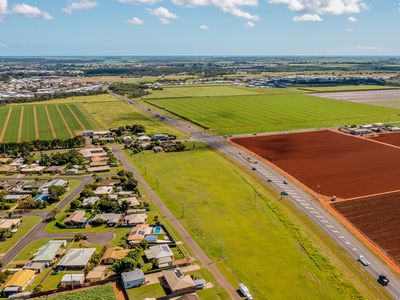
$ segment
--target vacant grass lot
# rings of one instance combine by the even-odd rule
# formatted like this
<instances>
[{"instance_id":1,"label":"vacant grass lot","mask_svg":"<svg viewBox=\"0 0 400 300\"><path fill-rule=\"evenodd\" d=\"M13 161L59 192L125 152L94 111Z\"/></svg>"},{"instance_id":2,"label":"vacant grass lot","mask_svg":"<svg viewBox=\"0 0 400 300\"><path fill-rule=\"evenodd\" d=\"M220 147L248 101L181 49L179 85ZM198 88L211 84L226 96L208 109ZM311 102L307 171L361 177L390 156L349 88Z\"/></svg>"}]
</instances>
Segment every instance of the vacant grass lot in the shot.
<instances>
[{"instance_id":1,"label":"vacant grass lot","mask_svg":"<svg viewBox=\"0 0 400 300\"><path fill-rule=\"evenodd\" d=\"M40 220L41 218L37 216L24 216L22 219L22 224L19 228L17 232L10 238L5 240L6 241L0 241L0 254L3 253L3 254L7 252L10 248L14 246L14 244L18 241L27 233L36 226L36 225Z\"/></svg>"},{"instance_id":2,"label":"vacant grass lot","mask_svg":"<svg viewBox=\"0 0 400 300\"><path fill-rule=\"evenodd\" d=\"M82 108L79 103L62 103L56 104L54 100L52 104L34 103L26 103L23 105L11 105L0 107L1 124L4 135L0 132L0 142L18 142L39 139L43 140L57 138L62 139L66 139L74 136L85 129L94 129L98 127L88 114ZM10 118L6 120L10 111Z\"/></svg>"},{"instance_id":3,"label":"vacant grass lot","mask_svg":"<svg viewBox=\"0 0 400 300\"><path fill-rule=\"evenodd\" d=\"M89 300L93 299L100 300L110 300L117 299L114 292L113 287L109 285L106 285L98 287L84 289L76 292L69 292L58 294L54 296L47 297L46 299L59 300Z\"/></svg>"},{"instance_id":4,"label":"vacant grass lot","mask_svg":"<svg viewBox=\"0 0 400 300\"><path fill-rule=\"evenodd\" d=\"M181 153L164 153L154 154L150 152L133 156L127 155L140 169L149 183L164 200L166 204L180 220L206 253L221 269L234 286L241 282L246 282L256 299L349 299L361 296L341 274L288 219L275 203L274 197L239 168L200 144L196 144L196 149Z\"/></svg>"},{"instance_id":5,"label":"vacant grass lot","mask_svg":"<svg viewBox=\"0 0 400 300\"><path fill-rule=\"evenodd\" d=\"M157 90L151 91L151 94L144 97L145 98L167 98L190 97L201 97L222 96L245 95L253 95L258 94L257 90L240 87L229 86L225 85L217 86L206 85L202 86L193 86L171 87L166 87L161 90Z\"/></svg>"},{"instance_id":6,"label":"vacant grass lot","mask_svg":"<svg viewBox=\"0 0 400 300\"><path fill-rule=\"evenodd\" d=\"M234 134L258 132L266 132L290 130L309 128L317 128L369 122L384 122L400 120L400 110L391 109L328 99L324 99L303 94L304 93L292 93L287 94L244 96L233 96L204 98L178 98L172 99L150 100L148 102L209 128L211 132L222 134Z\"/></svg>"}]
</instances>

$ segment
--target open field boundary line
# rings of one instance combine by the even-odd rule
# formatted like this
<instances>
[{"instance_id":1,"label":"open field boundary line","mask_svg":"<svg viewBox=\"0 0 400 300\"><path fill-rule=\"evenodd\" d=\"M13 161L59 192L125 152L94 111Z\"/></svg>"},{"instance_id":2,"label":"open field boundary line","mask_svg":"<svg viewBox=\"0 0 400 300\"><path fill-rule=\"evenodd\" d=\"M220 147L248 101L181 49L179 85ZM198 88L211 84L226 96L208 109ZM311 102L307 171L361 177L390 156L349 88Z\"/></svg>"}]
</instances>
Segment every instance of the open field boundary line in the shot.
<instances>
[{"instance_id":1,"label":"open field boundary line","mask_svg":"<svg viewBox=\"0 0 400 300\"><path fill-rule=\"evenodd\" d=\"M53 138L55 139L57 136L52 122L51 119L48 109L47 105L44 106L44 107L47 117L49 123Z\"/></svg>"},{"instance_id":2,"label":"open field boundary line","mask_svg":"<svg viewBox=\"0 0 400 300\"><path fill-rule=\"evenodd\" d=\"M346 136L349 136L357 138L371 142L373 142L384 146L388 146L393 148L400 149L400 147L395 145L379 141L363 136L352 135L339 131L330 130L336 133L338 133L342 134Z\"/></svg>"},{"instance_id":3,"label":"open field boundary line","mask_svg":"<svg viewBox=\"0 0 400 300\"><path fill-rule=\"evenodd\" d=\"M37 116L36 105L34 105L33 108L34 121L35 133L35 139L39 140L39 134L38 123Z\"/></svg>"},{"instance_id":4,"label":"open field boundary line","mask_svg":"<svg viewBox=\"0 0 400 300\"><path fill-rule=\"evenodd\" d=\"M21 108L19 124L18 132L18 136L17 140L19 144L20 143L22 139L23 124L24 110L25 106L22 106Z\"/></svg>"},{"instance_id":5,"label":"open field boundary line","mask_svg":"<svg viewBox=\"0 0 400 300\"><path fill-rule=\"evenodd\" d=\"M362 196L350 198L337 201L335 201L335 203L342 202L350 201L355 200L359 200L365 198L380 196L392 194L399 193L400 191L400 189L396 190L395 190L379 193L373 194Z\"/></svg>"},{"instance_id":6,"label":"open field boundary line","mask_svg":"<svg viewBox=\"0 0 400 300\"><path fill-rule=\"evenodd\" d=\"M6 120L4 124L4 126L0 136L0 142L2 142L8 126L9 120L12 112L12 108L11 106L8 112L8 116L7 114Z\"/></svg>"},{"instance_id":7,"label":"open field boundary line","mask_svg":"<svg viewBox=\"0 0 400 300\"><path fill-rule=\"evenodd\" d=\"M74 135L68 124L65 119L59 107L59 105L56 105L56 108L64 125L66 128L71 138L72 137L74 136Z\"/></svg>"},{"instance_id":8,"label":"open field boundary line","mask_svg":"<svg viewBox=\"0 0 400 300\"><path fill-rule=\"evenodd\" d=\"M85 128L85 127L80 120L76 115L74 111L71 109L70 104L68 104L66 105L68 109L74 117L75 119L78 123L82 130L86 129Z\"/></svg>"}]
</instances>

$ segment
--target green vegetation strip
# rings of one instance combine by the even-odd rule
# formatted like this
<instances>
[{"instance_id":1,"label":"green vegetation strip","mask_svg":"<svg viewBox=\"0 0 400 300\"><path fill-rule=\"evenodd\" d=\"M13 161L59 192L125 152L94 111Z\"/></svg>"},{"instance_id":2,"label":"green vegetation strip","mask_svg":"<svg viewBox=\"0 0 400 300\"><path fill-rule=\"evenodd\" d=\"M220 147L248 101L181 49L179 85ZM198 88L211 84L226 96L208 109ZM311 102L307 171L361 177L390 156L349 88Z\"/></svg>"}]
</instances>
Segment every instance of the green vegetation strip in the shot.
<instances>
[{"instance_id":1,"label":"green vegetation strip","mask_svg":"<svg viewBox=\"0 0 400 300\"><path fill-rule=\"evenodd\" d=\"M59 113L58 112L56 105L47 105L47 106L51 119L54 129L56 132L57 138L62 139L66 139L70 138L70 136L67 129L64 124Z\"/></svg>"},{"instance_id":2,"label":"green vegetation strip","mask_svg":"<svg viewBox=\"0 0 400 300\"><path fill-rule=\"evenodd\" d=\"M35 140L35 132L34 115L33 106L24 106L24 110L22 134L22 141L28 141Z\"/></svg>"},{"instance_id":3,"label":"green vegetation strip","mask_svg":"<svg viewBox=\"0 0 400 300\"><path fill-rule=\"evenodd\" d=\"M18 138L18 133L20 121L21 107L14 107L11 114L10 118L8 122L7 127L5 134L3 138L3 142L17 142Z\"/></svg>"},{"instance_id":4,"label":"green vegetation strip","mask_svg":"<svg viewBox=\"0 0 400 300\"><path fill-rule=\"evenodd\" d=\"M113 290L112 286L108 285L104 285L104 286L97 287L84 289L76 292L66 292L52 296L47 297L46 299L59 300L112 300L116 300L117 299ZM38 299L40 298L35 298Z\"/></svg>"},{"instance_id":5,"label":"green vegetation strip","mask_svg":"<svg viewBox=\"0 0 400 300\"><path fill-rule=\"evenodd\" d=\"M148 182L162 198L168 207L183 224L205 252L221 269L234 286L241 282L246 282L256 299L356 299L363 298L356 288L334 267L288 218L281 210L275 197L246 173L214 152L207 149L201 144L195 144L191 151L179 153L155 153L149 152L127 157L138 166Z\"/></svg>"},{"instance_id":6,"label":"green vegetation strip","mask_svg":"<svg viewBox=\"0 0 400 300\"><path fill-rule=\"evenodd\" d=\"M50 125L46 114L45 107L44 105L37 105L36 108L38 126L39 138L41 140L49 140L53 138Z\"/></svg>"}]
</instances>

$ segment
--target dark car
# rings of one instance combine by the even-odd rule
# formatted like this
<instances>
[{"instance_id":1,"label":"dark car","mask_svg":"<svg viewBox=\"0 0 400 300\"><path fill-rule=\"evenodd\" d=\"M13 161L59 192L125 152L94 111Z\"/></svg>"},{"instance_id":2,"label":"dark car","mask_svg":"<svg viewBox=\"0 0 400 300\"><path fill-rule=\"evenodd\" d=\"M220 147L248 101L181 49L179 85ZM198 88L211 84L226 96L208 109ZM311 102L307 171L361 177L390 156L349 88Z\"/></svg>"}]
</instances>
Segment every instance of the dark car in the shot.
<instances>
[{"instance_id":1,"label":"dark car","mask_svg":"<svg viewBox=\"0 0 400 300\"><path fill-rule=\"evenodd\" d=\"M387 286L389 284L389 280L386 276L381 274L381 276L380 274L377 281L383 286Z\"/></svg>"},{"instance_id":2,"label":"dark car","mask_svg":"<svg viewBox=\"0 0 400 300\"><path fill-rule=\"evenodd\" d=\"M253 169L251 170L256 171L256 168L254 167L251 168Z\"/></svg>"}]
</instances>

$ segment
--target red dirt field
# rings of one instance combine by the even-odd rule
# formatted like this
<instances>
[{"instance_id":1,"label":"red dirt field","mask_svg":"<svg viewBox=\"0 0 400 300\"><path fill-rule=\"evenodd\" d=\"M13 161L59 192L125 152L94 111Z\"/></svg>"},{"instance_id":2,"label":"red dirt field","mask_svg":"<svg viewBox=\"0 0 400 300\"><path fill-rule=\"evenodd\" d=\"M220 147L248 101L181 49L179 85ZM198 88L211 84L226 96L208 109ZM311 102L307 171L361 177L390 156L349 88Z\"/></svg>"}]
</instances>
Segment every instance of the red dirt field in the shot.
<instances>
[{"instance_id":1,"label":"red dirt field","mask_svg":"<svg viewBox=\"0 0 400 300\"><path fill-rule=\"evenodd\" d=\"M386 133L388 134L384 134L370 139L372 139L381 142L393 145L399 147L400 147L400 133Z\"/></svg>"},{"instance_id":2,"label":"red dirt field","mask_svg":"<svg viewBox=\"0 0 400 300\"><path fill-rule=\"evenodd\" d=\"M398 216L400 215L400 193L391 193L388 194L335 203L333 207L366 236L385 252L394 260L400 265L400 235L398 234L400 231L400 220Z\"/></svg>"},{"instance_id":3,"label":"red dirt field","mask_svg":"<svg viewBox=\"0 0 400 300\"><path fill-rule=\"evenodd\" d=\"M313 190L327 196L336 196L343 199L359 197L400 190L400 183L398 179L400 175L400 149L367 140L346 135L328 130L324 131L271 135L255 137L231 139L233 142L248 149L254 153L271 162Z\"/></svg>"}]
</instances>

